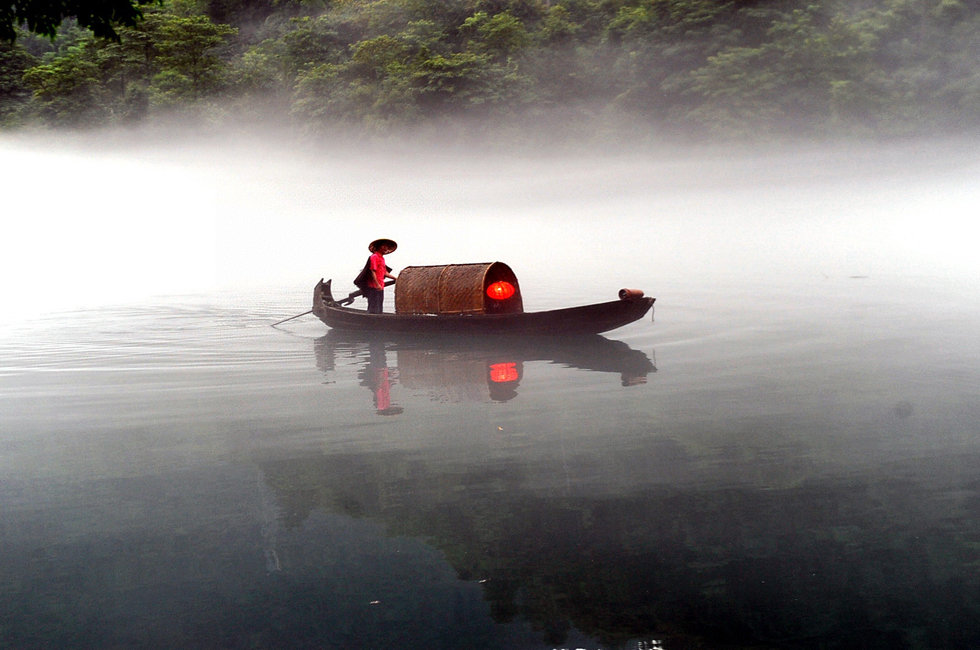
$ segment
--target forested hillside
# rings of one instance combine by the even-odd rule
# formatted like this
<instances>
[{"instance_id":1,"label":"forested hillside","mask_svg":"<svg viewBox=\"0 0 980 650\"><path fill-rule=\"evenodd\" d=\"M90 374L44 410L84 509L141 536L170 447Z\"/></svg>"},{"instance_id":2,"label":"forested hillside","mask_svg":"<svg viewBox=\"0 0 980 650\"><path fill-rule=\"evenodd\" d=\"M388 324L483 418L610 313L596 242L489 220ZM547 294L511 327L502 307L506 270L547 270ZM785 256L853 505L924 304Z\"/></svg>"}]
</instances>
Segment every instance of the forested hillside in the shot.
<instances>
[{"instance_id":1,"label":"forested hillside","mask_svg":"<svg viewBox=\"0 0 980 650\"><path fill-rule=\"evenodd\" d=\"M654 133L711 137L751 137L762 134L897 136L978 131L980 119L980 0L476 0L168 0L143 8L144 18L133 27L118 27L119 40L104 39L67 21L53 40L22 31L13 42L0 42L0 126L6 129L37 126L88 127L138 123L177 115L217 123L269 119L317 132L336 128L382 134L412 126L464 131L482 125L524 127L540 123L593 133L627 123Z\"/></svg>"}]
</instances>

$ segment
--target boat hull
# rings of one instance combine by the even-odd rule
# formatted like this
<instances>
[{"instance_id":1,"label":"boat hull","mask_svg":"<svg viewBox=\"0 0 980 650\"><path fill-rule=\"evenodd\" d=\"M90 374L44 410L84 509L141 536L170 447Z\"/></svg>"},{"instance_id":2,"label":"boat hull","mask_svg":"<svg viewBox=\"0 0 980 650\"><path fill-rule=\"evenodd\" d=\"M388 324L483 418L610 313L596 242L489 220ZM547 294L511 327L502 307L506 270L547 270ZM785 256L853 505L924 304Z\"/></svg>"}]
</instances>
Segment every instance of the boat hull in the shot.
<instances>
[{"instance_id":1,"label":"boat hull","mask_svg":"<svg viewBox=\"0 0 980 650\"><path fill-rule=\"evenodd\" d=\"M313 311L327 326L335 329L365 332L478 335L563 336L597 334L613 330L638 320L651 311L655 298L643 297L547 311L504 314L424 315L390 313L376 314L341 306L333 299L329 282L321 280L314 289Z\"/></svg>"}]
</instances>

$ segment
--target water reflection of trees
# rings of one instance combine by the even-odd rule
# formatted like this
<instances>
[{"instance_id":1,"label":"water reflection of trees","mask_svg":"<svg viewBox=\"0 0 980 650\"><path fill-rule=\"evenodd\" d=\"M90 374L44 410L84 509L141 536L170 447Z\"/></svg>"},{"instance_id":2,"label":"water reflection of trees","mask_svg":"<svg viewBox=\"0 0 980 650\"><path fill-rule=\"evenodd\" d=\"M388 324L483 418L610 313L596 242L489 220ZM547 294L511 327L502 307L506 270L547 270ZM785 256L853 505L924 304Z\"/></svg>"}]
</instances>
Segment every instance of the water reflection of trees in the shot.
<instances>
[{"instance_id":1,"label":"water reflection of trees","mask_svg":"<svg viewBox=\"0 0 980 650\"><path fill-rule=\"evenodd\" d=\"M263 472L276 493L285 526L299 526L315 508L383 522L391 534L424 538L444 553L462 580L482 581L485 596L498 623L523 618L533 623L548 643L561 644L563 632L572 626L612 647L653 632L667 639L666 648L721 643L744 647L976 647L980 639L980 580L975 570L980 524L976 481L953 486L948 475L940 481L944 461L890 468L892 477L826 478L776 490L745 486L648 486L599 495L561 494L535 488L533 475L546 469L516 463L443 467L438 459L394 452L369 456L339 455L264 463Z\"/></svg>"},{"instance_id":2,"label":"water reflection of trees","mask_svg":"<svg viewBox=\"0 0 980 650\"><path fill-rule=\"evenodd\" d=\"M402 337L394 341L383 336L360 335L332 330L314 342L317 367L325 373L335 372L338 357L353 357L365 360L358 372L360 383L372 391L378 413L384 415L399 414L403 408L391 403L391 387L396 382L410 389L428 393L432 399L453 402L476 401L508 401L517 396L520 383L524 375L524 364L531 361L547 361L573 368L620 375L621 385L628 386L643 383L656 368L648 356L622 342L595 336L561 340L553 338L511 338L485 339L446 337Z\"/></svg>"}]
</instances>

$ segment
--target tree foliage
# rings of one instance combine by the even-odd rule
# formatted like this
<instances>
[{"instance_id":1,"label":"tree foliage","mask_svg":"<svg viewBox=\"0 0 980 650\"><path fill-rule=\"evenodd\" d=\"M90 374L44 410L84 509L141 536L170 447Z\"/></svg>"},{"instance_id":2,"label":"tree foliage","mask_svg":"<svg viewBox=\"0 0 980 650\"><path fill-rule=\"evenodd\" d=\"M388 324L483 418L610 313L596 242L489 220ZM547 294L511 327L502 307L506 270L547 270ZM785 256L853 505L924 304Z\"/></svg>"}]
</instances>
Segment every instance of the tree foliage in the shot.
<instances>
[{"instance_id":1,"label":"tree foliage","mask_svg":"<svg viewBox=\"0 0 980 650\"><path fill-rule=\"evenodd\" d=\"M23 78L26 71L36 65L37 61L27 50L17 44L0 42L0 125L14 122L17 115L23 111L29 102L31 95L30 90Z\"/></svg>"},{"instance_id":2,"label":"tree foliage","mask_svg":"<svg viewBox=\"0 0 980 650\"><path fill-rule=\"evenodd\" d=\"M227 25L216 25L203 15L185 16L152 8L136 27L119 29L119 42L106 41L90 33L63 50L50 52L23 74L23 82L32 92L32 102L28 108L36 118L48 124L60 126L102 125L142 119L154 109L194 106L224 90L226 66L213 50L236 31Z\"/></svg>"},{"instance_id":3,"label":"tree foliage","mask_svg":"<svg viewBox=\"0 0 980 650\"><path fill-rule=\"evenodd\" d=\"M790 0L319 0L282 0L271 9L252 0L166 0L162 7L148 9L143 21L117 29L117 41L103 39L97 30L50 42L47 51L6 49L0 89L1 123L98 124L152 117L162 110L270 111L313 129L342 125L383 132L396 126L473 119L520 123L526 116L559 112L568 123L587 122L611 111L661 131L736 136L785 131L803 134L851 133L881 135L976 129L980 119L980 0L814 0L806 5Z\"/></svg>"},{"instance_id":4,"label":"tree foliage","mask_svg":"<svg viewBox=\"0 0 980 650\"><path fill-rule=\"evenodd\" d=\"M89 29L97 36L114 40L118 38L116 29L120 26L134 26L142 16L141 5L149 4L155 0L56 0L51 1L27 0L20 2L11 2L0 5L0 41L14 41L17 35L17 26L24 25L30 32L54 38L65 19L75 19L79 25Z\"/></svg>"}]
</instances>

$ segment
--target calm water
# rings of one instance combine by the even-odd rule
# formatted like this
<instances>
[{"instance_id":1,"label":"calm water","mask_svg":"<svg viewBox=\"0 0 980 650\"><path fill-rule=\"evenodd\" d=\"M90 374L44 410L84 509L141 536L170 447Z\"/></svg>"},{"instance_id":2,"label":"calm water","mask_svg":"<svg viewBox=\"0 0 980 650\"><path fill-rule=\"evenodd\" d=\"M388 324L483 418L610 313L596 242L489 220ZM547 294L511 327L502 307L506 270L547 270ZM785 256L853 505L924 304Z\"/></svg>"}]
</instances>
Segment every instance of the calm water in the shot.
<instances>
[{"instance_id":1,"label":"calm water","mask_svg":"<svg viewBox=\"0 0 980 650\"><path fill-rule=\"evenodd\" d=\"M975 279L817 276L794 280L720 283L672 280L644 288L658 297L654 323L649 318L595 339L572 342L475 342L366 339L337 335L309 316L272 329L268 324L307 308L307 288L257 295L186 298L66 314L5 326L0 342L0 646L13 647L619 648L784 647L970 648L980 646L980 305ZM569 292L540 298L525 290L528 310L576 303Z\"/></svg>"}]
</instances>

